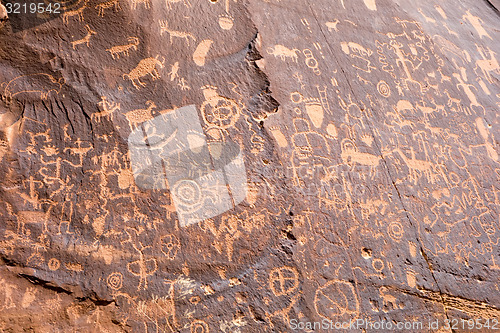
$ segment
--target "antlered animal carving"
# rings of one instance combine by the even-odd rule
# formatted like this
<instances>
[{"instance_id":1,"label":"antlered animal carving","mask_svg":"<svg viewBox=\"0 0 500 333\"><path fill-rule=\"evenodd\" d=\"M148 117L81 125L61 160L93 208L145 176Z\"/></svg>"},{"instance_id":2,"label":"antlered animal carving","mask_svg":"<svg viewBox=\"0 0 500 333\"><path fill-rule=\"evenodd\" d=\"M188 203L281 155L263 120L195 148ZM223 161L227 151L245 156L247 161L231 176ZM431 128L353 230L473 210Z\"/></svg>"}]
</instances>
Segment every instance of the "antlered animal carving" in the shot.
<instances>
[{"instance_id":1,"label":"antlered animal carving","mask_svg":"<svg viewBox=\"0 0 500 333\"><path fill-rule=\"evenodd\" d=\"M173 37L182 38L184 38L188 46L189 44L189 39L191 39L196 42L196 39L192 34L185 32L180 31L172 30L168 28L168 22L166 21L161 21L159 22L160 26L160 35L163 35L164 31L168 33L170 38L170 43L174 42L173 41Z\"/></svg>"},{"instance_id":2,"label":"antlered animal carving","mask_svg":"<svg viewBox=\"0 0 500 333\"><path fill-rule=\"evenodd\" d=\"M139 44L139 39L136 37L129 37L128 39L129 43L124 45L118 45L105 50L109 52L114 60L116 56L119 60L121 54L126 55L124 56L129 56L129 50L133 49L137 51L137 47Z\"/></svg>"},{"instance_id":3,"label":"antlered animal carving","mask_svg":"<svg viewBox=\"0 0 500 333\"><path fill-rule=\"evenodd\" d=\"M75 49L77 45L84 44L86 44L88 48L90 39L91 38L93 34L94 35L98 33L91 29L89 25L85 25L85 30L86 28L87 33L83 38L71 42L73 49Z\"/></svg>"}]
</instances>

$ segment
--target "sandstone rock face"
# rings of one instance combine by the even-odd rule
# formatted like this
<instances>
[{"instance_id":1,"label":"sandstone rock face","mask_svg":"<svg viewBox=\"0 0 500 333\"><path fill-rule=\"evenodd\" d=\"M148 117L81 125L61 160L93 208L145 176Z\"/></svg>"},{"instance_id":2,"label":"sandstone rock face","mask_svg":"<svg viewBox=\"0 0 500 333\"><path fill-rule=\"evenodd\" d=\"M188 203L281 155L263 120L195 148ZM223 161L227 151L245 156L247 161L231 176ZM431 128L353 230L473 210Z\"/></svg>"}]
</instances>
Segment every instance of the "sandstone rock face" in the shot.
<instances>
[{"instance_id":1,"label":"sandstone rock face","mask_svg":"<svg viewBox=\"0 0 500 333\"><path fill-rule=\"evenodd\" d=\"M133 0L87 1L61 2L61 14L40 15L10 13L14 1L3 1L0 35L0 332L260 332L337 331L329 325L360 320L351 332L385 331L370 323L411 323L410 332L489 331L468 319L500 329L500 169L499 150L500 64L500 19L498 1L320 0Z\"/></svg>"}]
</instances>

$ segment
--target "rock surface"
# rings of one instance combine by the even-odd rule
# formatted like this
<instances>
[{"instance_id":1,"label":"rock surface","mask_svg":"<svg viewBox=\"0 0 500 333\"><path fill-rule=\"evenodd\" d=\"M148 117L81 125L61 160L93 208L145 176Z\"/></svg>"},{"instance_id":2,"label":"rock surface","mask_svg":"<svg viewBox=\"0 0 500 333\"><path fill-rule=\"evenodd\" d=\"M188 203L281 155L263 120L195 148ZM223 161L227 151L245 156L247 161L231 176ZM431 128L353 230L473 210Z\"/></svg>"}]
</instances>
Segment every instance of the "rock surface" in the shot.
<instances>
[{"instance_id":1,"label":"rock surface","mask_svg":"<svg viewBox=\"0 0 500 333\"><path fill-rule=\"evenodd\" d=\"M353 320L422 323L407 331L465 332L467 319L500 320L500 166L499 162L500 52L500 18L498 1L320 0L307 2L294 0L102 0L67 2L60 15L42 16L12 15L0 25L0 260L0 332L289 332L317 321L348 322ZM351 331L377 332L365 325ZM446 322L459 324L455 329L446 328ZM438 319L439 327L427 326Z\"/></svg>"}]
</instances>

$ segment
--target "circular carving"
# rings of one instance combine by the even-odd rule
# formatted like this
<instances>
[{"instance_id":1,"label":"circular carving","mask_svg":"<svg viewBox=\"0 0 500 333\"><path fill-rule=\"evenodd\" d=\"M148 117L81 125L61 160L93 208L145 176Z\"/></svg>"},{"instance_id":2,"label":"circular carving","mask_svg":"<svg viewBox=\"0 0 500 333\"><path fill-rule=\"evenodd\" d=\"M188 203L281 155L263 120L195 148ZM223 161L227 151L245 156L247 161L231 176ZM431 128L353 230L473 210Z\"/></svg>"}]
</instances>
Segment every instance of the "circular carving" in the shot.
<instances>
[{"instance_id":1,"label":"circular carving","mask_svg":"<svg viewBox=\"0 0 500 333\"><path fill-rule=\"evenodd\" d=\"M175 184L174 189L173 187L173 192L182 205L191 206L197 205L201 200L202 194L201 190L199 186L195 181L191 180L181 180Z\"/></svg>"},{"instance_id":2,"label":"circular carving","mask_svg":"<svg viewBox=\"0 0 500 333\"><path fill-rule=\"evenodd\" d=\"M314 303L315 308L318 314L325 319L334 321L341 320L355 319L359 314L359 303L356 291L352 283L340 280L334 280L317 289L315 294Z\"/></svg>"},{"instance_id":3,"label":"circular carving","mask_svg":"<svg viewBox=\"0 0 500 333\"><path fill-rule=\"evenodd\" d=\"M385 81L381 80L377 85L377 89L380 94L384 97L388 98L390 96L391 92L390 87Z\"/></svg>"},{"instance_id":4,"label":"circular carving","mask_svg":"<svg viewBox=\"0 0 500 333\"><path fill-rule=\"evenodd\" d=\"M167 235L162 237L161 240L161 250L166 256L169 260L173 260L176 256L178 251L180 248L180 244L178 240L174 235L170 234Z\"/></svg>"},{"instance_id":5,"label":"circular carving","mask_svg":"<svg viewBox=\"0 0 500 333\"><path fill-rule=\"evenodd\" d=\"M296 269L292 267L284 266L282 267L273 269L269 275L269 286L275 296L287 295L292 293L297 289L299 284L298 277L298 273Z\"/></svg>"},{"instance_id":6,"label":"circular carving","mask_svg":"<svg viewBox=\"0 0 500 333\"><path fill-rule=\"evenodd\" d=\"M48 262L48 266L50 270L54 271L59 269L60 265L60 261L59 260L55 258L51 258Z\"/></svg>"},{"instance_id":7,"label":"circular carving","mask_svg":"<svg viewBox=\"0 0 500 333\"><path fill-rule=\"evenodd\" d=\"M107 279L107 283L109 287L115 290L117 290L121 289L123 281L123 277L121 273L117 272L110 274Z\"/></svg>"},{"instance_id":8,"label":"circular carving","mask_svg":"<svg viewBox=\"0 0 500 333\"><path fill-rule=\"evenodd\" d=\"M314 69L318 67L318 63L316 59L312 57L308 58L306 58L305 62L308 67L312 69Z\"/></svg>"},{"instance_id":9,"label":"circular carving","mask_svg":"<svg viewBox=\"0 0 500 333\"><path fill-rule=\"evenodd\" d=\"M403 227L400 222L392 222L388 227L388 232L390 237L397 241L401 240L402 236L403 238L404 231Z\"/></svg>"},{"instance_id":10,"label":"circular carving","mask_svg":"<svg viewBox=\"0 0 500 333\"><path fill-rule=\"evenodd\" d=\"M192 333L209 333L209 326L205 322L200 320L195 320L197 321L192 322L190 326L191 332Z\"/></svg>"},{"instance_id":11,"label":"circular carving","mask_svg":"<svg viewBox=\"0 0 500 333\"><path fill-rule=\"evenodd\" d=\"M233 100L223 97L219 96L208 100L204 102L201 106L202 115L205 122L209 125L215 126L223 129L227 129L235 124L239 117L240 111L237 104Z\"/></svg>"},{"instance_id":12,"label":"circular carving","mask_svg":"<svg viewBox=\"0 0 500 333\"><path fill-rule=\"evenodd\" d=\"M372 267L378 272L381 273L384 268L385 267L384 262L380 259L374 259L372 263Z\"/></svg>"},{"instance_id":13,"label":"circular carving","mask_svg":"<svg viewBox=\"0 0 500 333\"><path fill-rule=\"evenodd\" d=\"M220 27L224 30L229 30L233 27L234 23L234 21L232 17L224 15L222 15L221 17L220 15L218 22Z\"/></svg>"}]
</instances>

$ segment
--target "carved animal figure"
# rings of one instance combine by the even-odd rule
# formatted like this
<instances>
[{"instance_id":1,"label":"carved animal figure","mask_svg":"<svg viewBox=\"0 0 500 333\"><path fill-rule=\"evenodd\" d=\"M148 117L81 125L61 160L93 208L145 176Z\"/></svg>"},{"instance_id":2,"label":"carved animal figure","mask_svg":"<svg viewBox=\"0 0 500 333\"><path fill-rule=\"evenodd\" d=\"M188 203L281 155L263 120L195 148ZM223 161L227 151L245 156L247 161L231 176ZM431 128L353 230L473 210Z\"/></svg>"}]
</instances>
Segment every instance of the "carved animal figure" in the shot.
<instances>
[{"instance_id":1,"label":"carved animal figure","mask_svg":"<svg viewBox=\"0 0 500 333\"><path fill-rule=\"evenodd\" d=\"M136 37L130 37L127 39L129 43L124 45L120 45L114 46L108 49L105 50L109 52L114 60L115 59L115 55L119 60L121 54L126 55L124 56L129 56L129 50L132 49L137 50L137 46L139 45L139 39Z\"/></svg>"},{"instance_id":2,"label":"carved animal figure","mask_svg":"<svg viewBox=\"0 0 500 333\"><path fill-rule=\"evenodd\" d=\"M416 104L417 109L418 109L423 113L424 117L424 119L428 121L428 116L433 114L436 110L435 108L429 107L422 105Z\"/></svg>"},{"instance_id":3,"label":"carved animal figure","mask_svg":"<svg viewBox=\"0 0 500 333\"><path fill-rule=\"evenodd\" d=\"M421 173L425 175L429 181L433 181L433 165L430 161L420 160L415 158L413 150L412 151L412 158L408 158L399 148L394 150L396 153L397 151L407 166L409 170L409 179L414 181L415 185Z\"/></svg>"},{"instance_id":4,"label":"carved animal figure","mask_svg":"<svg viewBox=\"0 0 500 333\"><path fill-rule=\"evenodd\" d=\"M44 73L40 73L38 74L31 74L18 77L12 80L5 85L4 93L4 97L9 100L18 94L25 93L29 94L33 93L40 94L40 99L47 99L51 92L59 93L62 87L65 82L64 78L56 79L52 75Z\"/></svg>"},{"instance_id":5,"label":"carved animal figure","mask_svg":"<svg viewBox=\"0 0 500 333\"><path fill-rule=\"evenodd\" d=\"M491 83L493 83L493 80L491 76L491 72L495 73L500 74L500 65L498 61L495 56L497 54L488 47L488 52L491 59L488 59L485 52L478 46L477 48L479 52L483 59L477 60L476 65L474 69L475 71L479 67L482 71L487 80Z\"/></svg>"},{"instance_id":6,"label":"carved animal figure","mask_svg":"<svg viewBox=\"0 0 500 333\"><path fill-rule=\"evenodd\" d=\"M132 9L136 9L138 4L142 3L146 9L149 9L150 7L150 0L132 0Z\"/></svg>"},{"instance_id":7,"label":"carved animal figure","mask_svg":"<svg viewBox=\"0 0 500 333\"><path fill-rule=\"evenodd\" d=\"M120 8L119 0L109 0L111 1L104 2L96 5L94 9L98 9L98 16L104 16L104 10L107 9L114 7L115 11L118 11Z\"/></svg>"},{"instance_id":8,"label":"carved animal figure","mask_svg":"<svg viewBox=\"0 0 500 333\"><path fill-rule=\"evenodd\" d=\"M330 32L333 28L333 30L338 31L337 24L340 22L337 18L335 21L331 22L326 22L325 24L328 28L328 29Z\"/></svg>"},{"instance_id":9,"label":"carved animal figure","mask_svg":"<svg viewBox=\"0 0 500 333\"><path fill-rule=\"evenodd\" d=\"M42 230L45 231L47 230L47 224L50 218L50 208L47 212L35 211L18 211L16 215L17 217L17 221L18 233L22 234L26 234L26 225L42 225Z\"/></svg>"},{"instance_id":10,"label":"carved animal figure","mask_svg":"<svg viewBox=\"0 0 500 333\"><path fill-rule=\"evenodd\" d=\"M267 53L275 56L276 57L280 57L281 60L286 61L287 57L291 59L295 62L297 62L298 57L297 53L300 53L300 50L296 49L290 49L282 45L278 44L273 47L269 47L267 50Z\"/></svg>"},{"instance_id":11,"label":"carved animal figure","mask_svg":"<svg viewBox=\"0 0 500 333\"><path fill-rule=\"evenodd\" d=\"M355 53L359 53L361 56L365 56L368 57L372 55L373 51L364 47L361 45L357 43L351 42L341 42L341 47L344 53L349 54L350 54L351 51Z\"/></svg>"},{"instance_id":12,"label":"carved animal figure","mask_svg":"<svg viewBox=\"0 0 500 333\"><path fill-rule=\"evenodd\" d=\"M392 309L396 309L400 308L397 303L397 298L394 296L387 293L388 292L388 288L384 286L383 286L379 288L379 294L383 301L383 305L388 307L391 306L394 308Z\"/></svg>"},{"instance_id":13,"label":"carved animal figure","mask_svg":"<svg viewBox=\"0 0 500 333\"><path fill-rule=\"evenodd\" d=\"M138 109L130 111L125 114L127 120L128 120L131 131L133 131L137 126L137 125L141 123L149 120L153 118L151 112L156 106L154 102L149 100L145 103L149 106L145 109Z\"/></svg>"},{"instance_id":14,"label":"carved animal figure","mask_svg":"<svg viewBox=\"0 0 500 333\"><path fill-rule=\"evenodd\" d=\"M128 78L132 83L136 89L140 89L140 86L145 86L145 83L141 82L139 79L149 74L153 80L159 79L160 76L156 68L158 65L160 68L164 68L163 62L161 62L156 58L145 58L140 61L136 67L127 74L123 74L122 78ZM140 85L139 87L136 83L136 82Z\"/></svg>"},{"instance_id":15,"label":"carved animal figure","mask_svg":"<svg viewBox=\"0 0 500 333\"><path fill-rule=\"evenodd\" d=\"M344 163L350 166L354 166L356 163L374 168L378 166L382 157L367 153L359 152L353 142L349 139L343 139L341 145L341 157Z\"/></svg>"},{"instance_id":16,"label":"carved animal figure","mask_svg":"<svg viewBox=\"0 0 500 333\"><path fill-rule=\"evenodd\" d=\"M397 102L396 109L399 115L403 111L404 111L408 110L414 112L415 110L415 109L412 104L412 103L406 100L400 100Z\"/></svg>"},{"instance_id":17,"label":"carved animal figure","mask_svg":"<svg viewBox=\"0 0 500 333\"><path fill-rule=\"evenodd\" d=\"M84 44L84 42L87 46L88 48L91 36L97 34L97 32L93 31L90 27L89 25L85 25L85 28L88 34L81 39L77 40L71 42L73 49L75 49L77 45Z\"/></svg>"},{"instance_id":18,"label":"carved animal figure","mask_svg":"<svg viewBox=\"0 0 500 333\"><path fill-rule=\"evenodd\" d=\"M450 76L446 76L443 72L441 67L439 67L437 71L440 73L441 77L441 81L440 81L441 83L446 81L451 82L451 78Z\"/></svg>"},{"instance_id":19,"label":"carved animal figure","mask_svg":"<svg viewBox=\"0 0 500 333\"><path fill-rule=\"evenodd\" d=\"M464 63L469 62L471 61L471 57L467 51L459 47L453 43L443 37L439 35L435 35L432 37L434 41L441 50L445 54L449 52L459 57Z\"/></svg>"},{"instance_id":20,"label":"carved animal figure","mask_svg":"<svg viewBox=\"0 0 500 333\"><path fill-rule=\"evenodd\" d=\"M444 95L445 93L448 97L447 107L452 107L454 104L458 106L460 106L461 100L453 97L451 97L450 92L449 94L448 90L444 90Z\"/></svg>"},{"instance_id":21,"label":"carved animal figure","mask_svg":"<svg viewBox=\"0 0 500 333\"><path fill-rule=\"evenodd\" d=\"M171 10L170 9L172 8L172 4L174 3L178 3L180 2L184 3L184 4L187 8L191 7L191 2L190 4L189 0L165 0L167 9Z\"/></svg>"},{"instance_id":22,"label":"carved animal figure","mask_svg":"<svg viewBox=\"0 0 500 333\"><path fill-rule=\"evenodd\" d=\"M170 43L174 42L173 41L173 37L181 38L185 39L186 42L189 47L189 39L191 39L196 42L196 39L192 34L185 32L180 31L172 30L168 28L168 22L166 21L159 21L160 29L160 35L163 35L164 31L168 33L170 38Z\"/></svg>"},{"instance_id":23,"label":"carved animal figure","mask_svg":"<svg viewBox=\"0 0 500 333\"><path fill-rule=\"evenodd\" d=\"M66 24L68 24L68 21L69 17L77 16L80 22L84 20L83 12L87 7L88 0L84 0L83 2L83 6L80 7L74 10L65 11L62 15L63 21Z\"/></svg>"},{"instance_id":24,"label":"carved animal figure","mask_svg":"<svg viewBox=\"0 0 500 333\"><path fill-rule=\"evenodd\" d=\"M90 116L92 120L96 119L96 121L99 121L104 117L112 116L113 112L117 110L120 110L120 103L108 102L107 103L105 99L103 99L102 105L104 106L104 110L100 112L94 113Z\"/></svg>"}]
</instances>

